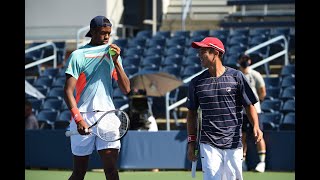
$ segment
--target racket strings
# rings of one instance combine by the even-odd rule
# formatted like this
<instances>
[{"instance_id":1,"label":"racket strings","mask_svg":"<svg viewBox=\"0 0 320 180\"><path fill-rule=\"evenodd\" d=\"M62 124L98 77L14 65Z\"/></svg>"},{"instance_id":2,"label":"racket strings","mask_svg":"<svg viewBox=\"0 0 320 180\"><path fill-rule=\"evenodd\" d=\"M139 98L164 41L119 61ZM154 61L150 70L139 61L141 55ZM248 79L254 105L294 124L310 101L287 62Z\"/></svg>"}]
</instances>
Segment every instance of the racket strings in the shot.
<instances>
[{"instance_id":1,"label":"racket strings","mask_svg":"<svg viewBox=\"0 0 320 180\"><path fill-rule=\"evenodd\" d=\"M127 130L128 121L127 117L128 118L123 112L119 112L115 111L117 112L109 113L102 118L99 122L97 126L97 135L102 139L108 141L114 141L119 139L125 134Z\"/></svg>"}]
</instances>

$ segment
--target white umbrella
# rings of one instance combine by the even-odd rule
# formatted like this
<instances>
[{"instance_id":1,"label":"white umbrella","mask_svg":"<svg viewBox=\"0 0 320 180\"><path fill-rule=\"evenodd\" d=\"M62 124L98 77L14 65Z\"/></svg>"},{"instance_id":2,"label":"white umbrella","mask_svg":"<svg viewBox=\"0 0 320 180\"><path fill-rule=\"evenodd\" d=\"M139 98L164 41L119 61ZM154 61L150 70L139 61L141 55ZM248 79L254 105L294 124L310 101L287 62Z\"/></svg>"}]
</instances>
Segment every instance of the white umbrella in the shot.
<instances>
[{"instance_id":1,"label":"white umbrella","mask_svg":"<svg viewBox=\"0 0 320 180\"><path fill-rule=\"evenodd\" d=\"M45 96L35 88L27 81L25 79L25 93L26 93L32 96L37 98L38 99L46 98L45 97Z\"/></svg>"},{"instance_id":2,"label":"white umbrella","mask_svg":"<svg viewBox=\"0 0 320 180\"><path fill-rule=\"evenodd\" d=\"M146 91L146 95L149 96L153 96L160 97L165 95L166 93L171 91L183 84L182 80L179 79L172 75L165 72L153 71L143 71L135 74L130 78L130 83L132 88L141 89Z\"/></svg>"}]
</instances>

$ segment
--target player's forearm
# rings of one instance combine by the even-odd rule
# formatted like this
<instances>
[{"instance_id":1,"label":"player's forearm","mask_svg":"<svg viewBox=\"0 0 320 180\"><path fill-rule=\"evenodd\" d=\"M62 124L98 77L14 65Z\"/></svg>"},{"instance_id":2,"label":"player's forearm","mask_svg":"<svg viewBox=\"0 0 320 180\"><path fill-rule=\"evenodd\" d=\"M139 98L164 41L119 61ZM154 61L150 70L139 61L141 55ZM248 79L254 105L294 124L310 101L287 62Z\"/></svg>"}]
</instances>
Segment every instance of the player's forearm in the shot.
<instances>
[{"instance_id":1,"label":"player's forearm","mask_svg":"<svg viewBox=\"0 0 320 180\"><path fill-rule=\"evenodd\" d=\"M253 127L258 126L259 128L259 121L257 112L254 106L253 105L249 105L251 106L247 106L246 109L245 107L247 115L249 120Z\"/></svg>"},{"instance_id":2,"label":"player's forearm","mask_svg":"<svg viewBox=\"0 0 320 180\"><path fill-rule=\"evenodd\" d=\"M131 89L130 88L130 82L129 78L128 78L120 64L117 62L116 64L115 62L115 67L117 74L118 78L117 82L118 80L118 85L120 89L121 89L124 94L128 94L129 93Z\"/></svg>"},{"instance_id":3,"label":"player's forearm","mask_svg":"<svg viewBox=\"0 0 320 180\"><path fill-rule=\"evenodd\" d=\"M196 135L196 125L197 111L188 110L187 117L187 134L190 135Z\"/></svg>"}]
</instances>

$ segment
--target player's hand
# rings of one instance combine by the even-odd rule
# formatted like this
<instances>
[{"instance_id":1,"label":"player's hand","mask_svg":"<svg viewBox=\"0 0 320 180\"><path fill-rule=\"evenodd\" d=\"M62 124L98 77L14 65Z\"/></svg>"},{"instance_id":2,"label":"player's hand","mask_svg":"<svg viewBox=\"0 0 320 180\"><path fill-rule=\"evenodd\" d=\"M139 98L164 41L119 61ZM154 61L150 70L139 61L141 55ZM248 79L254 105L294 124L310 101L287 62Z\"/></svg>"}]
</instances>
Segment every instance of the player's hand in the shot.
<instances>
[{"instance_id":1,"label":"player's hand","mask_svg":"<svg viewBox=\"0 0 320 180\"><path fill-rule=\"evenodd\" d=\"M195 149L196 143L195 142L192 142L188 143L188 149L187 154L188 158L190 161L194 161L198 159L197 158L194 153L195 153Z\"/></svg>"},{"instance_id":2,"label":"player's hand","mask_svg":"<svg viewBox=\"0 0 320 180\"><path fill-rule=\"evenodd\" d=\"M256 143L260 142L263 137L263 133L259 127L257 126L258 127L254 127L253 130L255 140L255 144Z\"/></svg>"},{"instance_id":3,"label":"player's hand","mask_svg":"<svg viewBox=\"0 0 320 180\"><path fill-rule=\"evenodd\" d=\"M77 129L80 135L86 135L90 134L90 131L88 130L88 126L86 122L82 119L77 125Z\"/></svg>"},{"instance_id":4,"label":"player's hand","mask_svg":"<svg viewBox=\"0 0 320 180\"><path fill-rule=\"evenodd\" d=\"M110 44L109 46L111 47L109 48L115 52L115 55L112 56L113 61L116 62L118 58L118 56L119 56L121 51L120 47L119 47L115 44Z\"/></svg>"}]
</instances>

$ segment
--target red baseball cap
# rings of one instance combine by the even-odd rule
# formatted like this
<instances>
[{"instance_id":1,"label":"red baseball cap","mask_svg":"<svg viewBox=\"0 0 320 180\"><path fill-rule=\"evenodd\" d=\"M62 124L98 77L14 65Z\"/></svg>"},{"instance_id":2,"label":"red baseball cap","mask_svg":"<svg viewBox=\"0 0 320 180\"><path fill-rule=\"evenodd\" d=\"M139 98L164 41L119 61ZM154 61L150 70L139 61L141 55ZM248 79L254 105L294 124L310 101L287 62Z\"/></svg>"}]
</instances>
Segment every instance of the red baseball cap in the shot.
<instances>
[{"instance_id":1,"label":"red baseball cap","mask_svg":"<svg viewBox=\"0 0 320 180\"><path fill-rule=\"evenodd\" d=\"M220 51L223 55L225 51L223 43L217 38L213 37L208 37L204 38L201 42L192 42L192 44L191 44L193 48L195 48L208 47L213 48L219 51Z\"/></svg>"}]
</instances>

